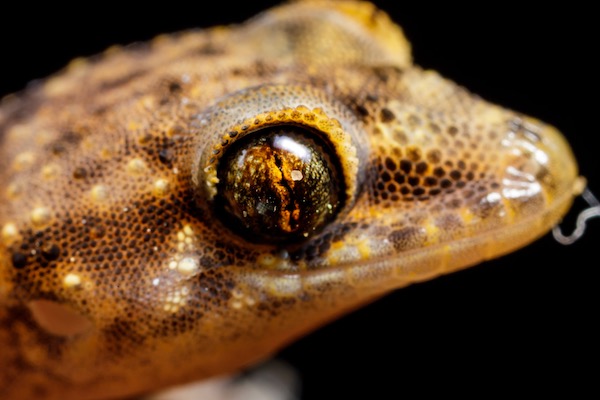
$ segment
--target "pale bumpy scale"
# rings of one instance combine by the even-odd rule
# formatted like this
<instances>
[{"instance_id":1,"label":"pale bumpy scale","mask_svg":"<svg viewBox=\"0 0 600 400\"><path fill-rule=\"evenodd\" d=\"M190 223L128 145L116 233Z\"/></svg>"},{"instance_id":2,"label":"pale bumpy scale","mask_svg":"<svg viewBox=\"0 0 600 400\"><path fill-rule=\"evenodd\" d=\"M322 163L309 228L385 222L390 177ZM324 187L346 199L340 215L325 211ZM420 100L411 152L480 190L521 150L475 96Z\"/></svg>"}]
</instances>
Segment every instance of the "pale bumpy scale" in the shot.
<instances>
[{"instance_id":1,"label":"pale bumpy scale","mask_svg":"<svg viewBox=\"0 0 600 400\"><path fill-rule=\"evenodd\" d=\"M104 399L152 391L173 384L230 372L264 358L292 339L339 314L395 288L462 268L521 247L550 229L567 210L580 185L572 153L558 131L541 122L488 103L436 74L412 65L408 41L386 15L367 3L306 1L271 10L243 25L179 33L129 48L115 48L89 60L74 60L65 70L21 94L4 99L0 108L0 346L0 398ZM347 201L336 219L324 231L295 246L280 248L247 242L219 222L211 207L218 157L239 136L264 125L284 122L317 130L330 141L344 171Z\"/></svg>"}]
</instances>

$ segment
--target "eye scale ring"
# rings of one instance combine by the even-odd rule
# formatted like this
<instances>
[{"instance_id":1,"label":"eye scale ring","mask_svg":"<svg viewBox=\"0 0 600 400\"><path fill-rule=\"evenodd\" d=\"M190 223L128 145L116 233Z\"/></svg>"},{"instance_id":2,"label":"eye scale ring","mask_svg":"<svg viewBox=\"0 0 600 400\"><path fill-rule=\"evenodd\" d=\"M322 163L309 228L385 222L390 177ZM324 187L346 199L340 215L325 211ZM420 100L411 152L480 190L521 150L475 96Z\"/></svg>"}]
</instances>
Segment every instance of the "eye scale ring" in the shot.
<instances>
[{"instance_id":1,"label":"eye scale ring","mask_svg":"<svg viewBox=\"0 0 600 400\"><path fill-rule=\"evenodd\" d=\"M347 107L324 92L311 86L291 85L263 85L244 89L224 97L196 117L192 124L197 130L196 154L192 160L192 181L198 207L215 216L215 222L247 242L281 245L290 245L307 240L323 231L329 223L344 216L351 209L359 194L365 177L369 145L363 125Z\"/></svg>"},{"instance_id":2,"label":"eye scale ring","mask_svg":"<svg viewBox=\"0 0 600 400\"><path fill-rule=\"evenodd\" d=\"M254 242L286 242L302 240L323 229L335 216L343 201L344 190L339 166L331 156L331 148L315 133L297 126L284 125L259 130L245 137L227 150L220 160L217 176L219 180L215 204L229 226Z\"/></svg>"}]
</instances>

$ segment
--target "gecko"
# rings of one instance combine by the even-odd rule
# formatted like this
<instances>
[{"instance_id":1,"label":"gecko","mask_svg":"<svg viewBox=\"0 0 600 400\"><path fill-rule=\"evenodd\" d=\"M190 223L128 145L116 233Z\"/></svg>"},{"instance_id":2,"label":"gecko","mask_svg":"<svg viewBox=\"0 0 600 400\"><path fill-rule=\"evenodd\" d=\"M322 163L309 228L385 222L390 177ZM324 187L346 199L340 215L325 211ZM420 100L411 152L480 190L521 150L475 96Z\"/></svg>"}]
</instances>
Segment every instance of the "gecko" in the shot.
<instances>
[{"instance_id":1,"label":"gecko","mask_svg":"<svg viewBox=\"0 0 600 400\"><path fill-rule=\"evenodd\" d=\"M395 288L467 266L525 245L558 221L581 186L570 150L557 131L541 122L485 102L436 74L412 65L408 41L386 15L367 4L307 2L277 8L239 27L190 32L157 39L146 46L111 50L95 59L74 61L66 70L20 95L7 98L0 109L2 140L2 266L0 270L0 342L11 347L0 355L0 387L8 397L109 398L149 391L178 382L229 372L256 361L315 326ZM261 156L261 176L244 175L226 187L227 171L250 148L264 151L263 133L279 138L286 130L325 154L316 164L330 172L328 189L311 187L306 193L324 193L335 198L311 198L309 206L323 202L317 212L276 197L309 175L309 166L290 170L286 179L272 177L286 172L279 159ZM236 203L235 197L253 197L233 189L260 177L266 204L285 204L288 213L246 217L258 206ZM289 216L293 213L310 215L305 221ZM280 219L266 231L260 230L276 217ZM286 184L271 185L263 176ZM322 184L320 176L308 184Z\"/></svg>"}]
</instances>

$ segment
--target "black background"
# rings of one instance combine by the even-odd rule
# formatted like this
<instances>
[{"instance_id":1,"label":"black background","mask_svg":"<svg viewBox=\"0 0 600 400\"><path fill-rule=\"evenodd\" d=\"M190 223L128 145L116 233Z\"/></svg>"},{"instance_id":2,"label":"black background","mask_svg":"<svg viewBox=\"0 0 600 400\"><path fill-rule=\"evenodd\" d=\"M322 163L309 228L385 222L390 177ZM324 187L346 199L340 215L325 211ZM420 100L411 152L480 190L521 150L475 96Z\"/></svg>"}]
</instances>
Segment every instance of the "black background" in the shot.
<instances>
[{"instance_id":1,"label":"black background","mask_svg":"<svg viewBox=\"0 0 600 400\"><path fill-rule=\"evenodd\" d=\"M490 393L504 393L509 395L563 393L571 398L583 390L598 393L598 293L596 275L600 234L600 221L592 221L588 234L574 246L562 247L548 235L520 251L473 268L398 291L327 326L284 349L279 356L297 368L303 381L303 398L312 400L335 398L401 398L408 393L458 395L472 394L487 398ZM508 2L471 6L448 3L440 7L428 3L378 1L379 5L402 26L413 46L415 62L423 67L435 69L485 98L536 117L557 126L571 142L583 175L588 178L592 189L600 196L598 129L600 83L596 58L599 34L593 11L571 4L535 9ZM243 21L274 2L256 1L242 5L224 1L192 6L171 0L156 7L145 3L129 10L97 3L83 2L76 7L17 5L12 12L5 8L0 17L0 95L20 90L32 79L44 77L65 65L72 57L96 54L110 45L150 39L157 34L189 28Z\"/></svg>"}]
</instances>

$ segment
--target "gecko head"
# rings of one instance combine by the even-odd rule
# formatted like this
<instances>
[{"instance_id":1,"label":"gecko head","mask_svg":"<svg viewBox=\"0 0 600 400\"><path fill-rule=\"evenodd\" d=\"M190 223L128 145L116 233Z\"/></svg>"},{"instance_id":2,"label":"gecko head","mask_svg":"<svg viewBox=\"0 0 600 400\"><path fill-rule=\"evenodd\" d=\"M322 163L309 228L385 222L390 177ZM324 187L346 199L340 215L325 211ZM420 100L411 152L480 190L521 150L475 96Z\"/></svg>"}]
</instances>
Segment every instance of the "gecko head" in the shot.
<instances>
[{"instance_id":1,"label":"gecko head","mask_svg":"<svg viewBox=\"0 0 600 400\"><path fill-rule=\"evenodd\" d=\"M537 120L485 102L430 71L413 70L401 93L381 100L366 100L357 108L355 99L332 96L315 86L258 86L227 95L198 117L198 138L192 172L196 200L204 215L212 215L218 238L228 238L229 253L250 255L232 276L232 296L227 304L241 316L251 315L254 344L265 349L276 347L341 313L394 289L480 263L521 247L548 231L560 219L582 187L569 145L556 129ZM319 170L325 164L329 176L309 178L327 182L327 196L334 196L340 204L319 224L302 234L272 236L270 224L279 225L284 208L277 202L268 222L247 230L254 206L241 213L232 212L239 187L254 201L262 197L262 189L285 179L285 169L269 160L274 156L250 149L271 140L274 126L277 132L296 132L321 143L315 151L324 153L315 159ZM240 174L256 165L259 172L230 183L228 174ZM320 210L320 203L311 199L302 212ZM386 71L392 79L400 79L404 72L395 69ZM247 164L251 152L255 158ZM360 113L363 106L369 113Z\"/></svg>"},{"instance_id":2,"label":"gecko head","mask_svg":"<svg viewBox=\"0 0 600 400\"><path fill-rule=\"evenodd\" d=\"M525 245L548 230L565 213L578 189L576 164L567 143L553 127L486 102L437 74L412 65L408 41L386 15L368 3L307 1L288 4L261 15L241 27L182 35L175 44L164 38L153 43L151 53L114 52L95 64L80 63L44 84L36 96L37 117L6 128L3 210L0 273L0 319L23 334L23 356L32 365L25 375L43 369L53 372L40 386L79 399L81 393L113 396L137 393L178 382L230 372L268 356L288 342L336 316L399 287L472 265ZM82 86L98 89L94 98L78 98L74 94ZM154 67L154 77L137 67ZM156 65L156 60L183 60Z\"/></svg>"}]
</instances>

